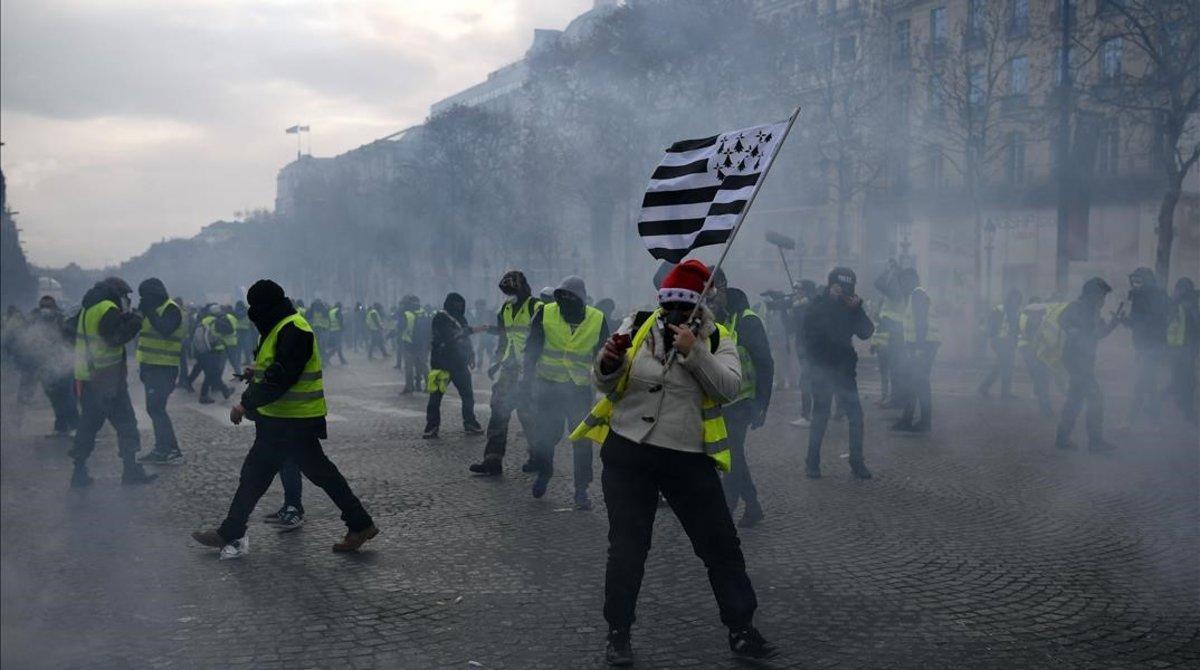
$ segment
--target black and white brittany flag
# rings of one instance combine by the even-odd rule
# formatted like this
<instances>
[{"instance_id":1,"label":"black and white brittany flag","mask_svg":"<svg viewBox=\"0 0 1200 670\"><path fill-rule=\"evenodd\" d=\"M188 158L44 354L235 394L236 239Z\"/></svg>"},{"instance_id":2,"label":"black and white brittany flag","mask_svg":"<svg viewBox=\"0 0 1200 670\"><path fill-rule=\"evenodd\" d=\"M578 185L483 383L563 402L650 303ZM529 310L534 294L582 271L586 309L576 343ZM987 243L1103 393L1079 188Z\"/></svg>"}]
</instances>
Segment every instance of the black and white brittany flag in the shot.
<instances>
[{"instance_id":1,"label":"black and white brittany flag","mask_svg":"<svg viewBox=\"0 0 1200 670\"><path fill-rule=\"evenodd\" d=\"M693 248L724 243L729 237L755 186L768 167L789 123L785 121L738 130L700 139L678 141L668 148L664 157L653 173L644 197L638 225L639 234L654 258L679 263Z\"/></svg>"}]
</instances>

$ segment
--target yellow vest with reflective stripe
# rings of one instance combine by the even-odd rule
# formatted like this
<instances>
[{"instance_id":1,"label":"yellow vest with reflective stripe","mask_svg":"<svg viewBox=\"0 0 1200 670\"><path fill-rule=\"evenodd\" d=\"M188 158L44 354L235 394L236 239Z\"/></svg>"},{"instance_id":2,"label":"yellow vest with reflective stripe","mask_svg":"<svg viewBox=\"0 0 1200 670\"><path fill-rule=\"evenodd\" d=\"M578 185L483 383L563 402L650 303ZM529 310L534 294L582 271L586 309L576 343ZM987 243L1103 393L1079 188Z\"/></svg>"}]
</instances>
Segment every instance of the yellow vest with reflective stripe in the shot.
<instances>
[{"instance_id":1,"label":"yellow vest with reflective stripe","mask_svg":"<svg viewBox=\"0 0 1200 670\"><path fill-rule=\"evenodd\" d=\"M737 348L742 370L741 384L735 402L745 399L752 399L756 397L756 375L754 365L747 349L738 343L738 327L740 320L749 317L761 318L752 310L747 308L740 314L735 314L726 326L726 330L730 333L731 337Z\"/></svg>"},{"instance_id":2,"label":"yellow vest with reflective stripe","mask_svg":"<svg viewBox=\"0 0 1200 670\"><path fill-rule=\"evenodd\" d=\"M216 321L218 317L212 314L201 317L200 325L209 330L212 337L216 338L211 348L211 352L224 351L226 347L226 337L217 330Z\"/></svg>"},{"instance_id":3,"label":"yellow vest with reflective stripe","mask_svg":"<svg viewBox=\"0 0 1200 670\"><path fill-rule=\"evenodd\" d=\"M635 335L627 354L628 364L614 391L601 398L593 407L586 418L573 431L568 438L573 441L587 439L602 445L609 433L613 409L623 396L627 388L633 361L658 319L660 312L657 308L641 326ZM701 409L704 451L712 459L719 470L727 472L731 469L731 454L727 441L727 431L721 406L705 394L702 400ZM722 325L718 324L719 337L732 337L729 331ZM705 346L707 342L697 341L696 346Z\"/></svg>"},{"instance_id":4,"label":"yellow vest with reflective stripe","mask_svg":"<svg viewBox=\"0 0 1200 670\"><path fill-rule=\"evenodd\" d=\"M382 322L378 310L371 308L373 309L368 310L366 316L365 321L368 331L382 331Z\"/></svg>"},{"instance_id":5,"label":"yellow vest with reflective stripe","mask_svg":"<svg viewBox=\"0 0 1200 670\"><path fill-rule=\"evenodd\" d=\"M334 332L341 331L343 326L339 318L340 314L340 308L335 307L330 309L328 313L329 317L329 329Z\"/></svg>"},{"instance_id":6,"label":"yellow vest with reflective stripe","mask_svg":"<svg viewBox=\"0 0 1200 670\"><path fill-rule=\"evenodd\" d=\"M500 314L505 331L506 347L501 359L505 361L512 356L519 357L523 355L528 337L532 316L534 311L533 298L529 297L519 306L512 302L506 303L502 308Z\"/></svg>"},{"instance_id":7,"label":"yellow vest with reflective stripe","mask_svg":"<svg viewBox=\"0 0 1200 670\"><path fill-rule=\"evenodd\" d=\"M315 311L313 315L313 319L311 321L311 325L315 328L326 330L328 330L330 325L328 313L327 312Z\"/></svg>"},{"instance_id":8,"label":"yellow vest with reflective stripe","mask_svg":"<svg viewBox=\"0 0 1200 670\"><path fill-rule=\"evenodd\" d=\"M298 381L277 400L256 410L263 416L279 418L313 418L325 416L327 412L323 389L322 369L318 344L314 335L313 351ZM304 318L297 313L282 319L261 341L254 365L254 378L256 382L262 382L264 371L274 363L278 333L286 324L292 324L304 332L313 333L312 328Z\"/></svg>"},{"instance_id":9,"label":"yellow vest with reflective stripe","mask_svg":"<svg viewBox=\"0 0 1200 670\"><path fill-rule=\"evenodd\" d=\"M118 365L124 361L125 351L123 346L109 346L100 335L99 326L102 317L111 310L119 308L115 303L109 300L103 300L80 313L77 325L77 334L75 344L75 380L91 380L93 372Z\"/></svg>"},{"instance_id":10,"label":"yellow vest with reflective stripe","mask_svg":"<svg viewBox=\"0 0 1200 670\"><path fill-rule=\"evenodd\" d=\"M404 327L401 333L401 341L407 343L412 343L415 330L415 324L417 316L416 312L407 309L404 313L405 322Z\"/></svg>"},{"instance_id":11,"label":"yellow vest with reflective stripe","mask_svg":"<svg viewBox=\"0 0 1200 670\"><path fill-rule=\"evenodd\" d=\"M910 295L906 303L902 318L905 343L916 343L917 339L916 334L915 316L913 312L912 295L918 292L928 295L923 287L916 287ZM932 343L941 342L933 312L932 300L930 298L926 318L927 327L925 341Z\"/></svg>"},{"instance_id":12,"label":"yellow vest with reflective stripe","mask_svg":"<svg viewBox=\"0 0 1200 670\"><path fill-rule=\"evenodd\" d=\"M557 303L549 303L542 308L542 324L545 337L542 351L536 366L537 376L547 381L585 386L591 383L591 371L593 363L593 354L600 338L604 321L603 313L593 307L585 306L585 316L581 323L573 327L565 321Z\"/></svg>"},{"instance_id":13,"label":"yellow vest with reflective stripe","mask_svg":"<svg viewBox=\"0 0 1200 670\"><path fill-rule=\"evenodd\" d=\"M232 329L230 333L221 335L222 340L227 348L237 347L238 342L237 331L237 317L231 313L227 313L223 316L230 325Z\"/></svg>"},{"instance_id":14,"label":"yellow vest with reflective stripe","mask_svg":"<svg viewBox=\"0 0 1200 670\"><path fill-rule=\"evenodd\" d=\"M164 337L154 328L147 317L143 317L140 334L135 352L136 358L139 364L160 366L175 367L179 366L183 340L186 330L181 308L181 317L179 325L171 335ZM174 302L168 299L155 309L156 314L161 318L169 307L177 306Z\"/></svg>"},{"instance_id":15,"label":"yellow vest with reflective stripe","mask_svg":"<svg viewBox=\"0 0 1200 670\"><path fill-rule=\"evenodd\" d=\"M904 314L900 305L885 297L881 302L876 321L877 326L870 340L870 342L878 346L887 346L890 342L891 333L889 329L882 327L883 320L887 319L897 323L903 323L904 319Z\"/></svg>"},{"instance_id":16,"label":"yellow vest with reflective stripe","mask_svg":"<svg viewBox=\"0 0 1200 670\"><path fill-rule=\"evenodd\" d=\"M1167 345L1173 347L1183 347L1186 341L1186 316L1183 304L1178 305L1168 324L1167 333Z\"/></svg>"}]
</instances>

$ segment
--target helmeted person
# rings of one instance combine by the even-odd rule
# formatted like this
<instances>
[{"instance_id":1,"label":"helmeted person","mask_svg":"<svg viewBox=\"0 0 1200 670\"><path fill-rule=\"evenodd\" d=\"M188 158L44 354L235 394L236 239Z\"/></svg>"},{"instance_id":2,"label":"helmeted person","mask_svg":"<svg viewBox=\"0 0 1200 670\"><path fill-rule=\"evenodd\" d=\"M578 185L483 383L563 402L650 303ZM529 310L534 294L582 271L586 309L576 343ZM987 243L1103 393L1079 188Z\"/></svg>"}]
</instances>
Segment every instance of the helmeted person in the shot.
<instances>
[{"instance_id":1,"label":"helmeted person","mask_svg":"<svg viewBox=\"0 0 1200 670\"><path fill-rule=\"evenodd\" d=\"M339 471L322 450L321 439L327 439L326 406L320 354L310 325L293 307L280 285L263 278L248 290L249 316L261 338L253 367L245 370L252 380L237 405L231 407L230 420L237 425L246 417L255 423L255 439L243 463L238 486L225 519L218 529L193 533L193 538L201 544L221 549L221 558L237 558L245 555L249 548L246 532L249 516L285 461L293 459L305 477L326 492L341 512L348 529L343 539L332 547L335 552L355 551L379 532L372 520Z\"/></svg>"},{"instance_id":2,"label":"helmeted person","mask_svg":"<svg viewBox=\"0 0 1200 670\"><path fill-rule=\"evenodd\" d=\"M211 391L215 390L220 392L227 400L234 392L223 382L222 375L227 356L226 351L226 341L230 334L234 332L234 326L224 317L221 307L215 303L210 303L204 310L193 333L193 348L200 370L205 377L201 387L199 400L200 404L212 404ZM193 370L190 381L194 381L198 371Z\"/></svg>"},{"instance_id":3,"label":"helmeted person","mask_svg":"<svg viewBox=\"0 0 1200 670\"><path fill-rule=\"evenodd\" d=\"M329 326L329 343L327 349L331 362L334 354L336 354L342 366L347 365L347 361L344 356L343 348L344 335L346 331L342 302L338 301L328 310Z\"/></svg>"},{"instance_id":4,"label":"helmeted person","mask_svg":"<svg viewBox=\"0 0 1200 670\"><path fill-rule=\"evenodd\" d=\"M147 474L136 459L140 444L137 422L129 395L125 345L136 337L142 325L142 317L130 309L131 288L123 279L111 276L93 286L85 295L76 322L75 361L75 378L82 410L71 453L74 463L71 485L77 488L94 483L87 470L87 460L94 449L96 434L107 420L117 432L117 448L123 464L122 484L139 484L153 481L158 475Z\"/></svg>"},{"instance_id":5,"label":"helmeted person","mask_svg":"<svg viewBox=\"0 0 1200 670\"><path fill-rule=\"evenodd\" d=\"M586 304L587 293L584 281L579 276L567 276L554 291L554 301L543 305L533 316L524 354L524 378L534 411L534 429L530 439L536 476L530 490L534 498L543 498L553 473L554 453L559 441L586 417L594 399L591 375L592 363L609 334L602 312ZM572 441L575 507L580 510L592 509L588 489L593 479L593 449L590 443L577 439Z\"/></svg>"},{"instance_id":6,"label":"helmeted person","mask_svg":"<svg viewBox=\"0 0 1200 670\"><path fill-rule=\"evenodd\" d=\"M367 310L365 316L365 324L368 340L367 348L368 360L373 360L375 350L378 349L385 360L389 357L384 340L383 308L380 302L375 302Z\"/></svg>"},{"instance_id":7,"label":"helmeted person","mask_svg":"<svg viewBox=\"0 0 1200 670\"><path fill-rule=\"evenodd\" d=\"M1086 427L1090 451L1108 451L1114 446L1103 439L1102 425L1103 417L1103 398L1100 386L1095 376L1095 361L1097 344L1120 323L1120 315L1116 314L1106 322L1100 313L1107 296L1112 290L1111 286L1101 278L1095 276L1084 283L1079 298L1065 307L1057 317L1057 324L1061 333L1061 360L1068 376L1067 396L1062 409L1056 435L1056 446L1060 449L1074 449L1075 445L1069 440L1078 415L1086 405Z\"/></svg>"},{"instance_id":8,"label":"helmeted person","mask_svg":"<svg viewBox=\"0 0 1200 670\"><path fill-rule=\"evenodd\" d=\"M426 439L438 438L441 421L441 403L450 383L454 385L460 396L463 428L466 433L474 435L484 432L475 415L471 368L473 364L473 351L469 337L474 331L469 325L466 315L466 301L460 294L451 292L445 298L443 309L435 314L431 324L432 336L427 390L430 395L427 405L425 429L422 436Z\"/></svg>"},{"instance_id":9,"label":"helmeted person","mask_svg":"<svg viewBox=\"0 0 1200 670\"><path fill-rule=\"evenodd\" d=\"M1128 295L1129 315L1121 321L1130 328L1135 352L1136 378L1127 422L1133 426L1142 412L1154 420L1158 417L1161 401L1157 384L1159 367L1163 364L1166 352L1170 301L1164 289L1160 287L1154 272L1147 267L1139 267L1129 276L1130 288Z\"/></svg>"},{"instance_id":10,"label":"helmeted person","mask_svg":"<svg viewBox=\"0 0 1200 670\"><path fill-rule=\"evenodd\" d=\"M820 478L820 450L831 411L831 404L834 397L846 415L848 424L849 460L852 475L861 479L870 479L872 475L865 463L863 448L864 423L856 376L858 358L851 339L869 340L874 331L874 325L863 309L861 298L855 293L856 275L850 268L836 267L829 273L827 285L810 306L805 320L803 336L812 374L813 418L808 438L808 450L806 460L806 477Z\"/></svg>"},{"instance_id":11,"label":"helmeted person","mask_svg":"<svg viewBox=\"0 0 1200 670\"><path fill-rule=\"evenodd\" d=\"M903 387L902 416L891 426L892 430L910 432L928 432L932 426L932 398L931 373L940 343L940 337L933 311L931 298L919 282L919 276L915 268L903 268L897 275L898 287L905 306L902 316L904 343L902 351Z\"/></svg>"},{"instance_id":12,"label":"helmeted person","mask_svg":"<svg viewBox=\"0 0 1200 670\"><path fill-rule=\"evenodd\" d=\"M770 403L774 379L774 363L765 327L760 316L751 308L746 294L739 289L714 281L716 289L713 310L718 321L724 325L737 347L742 377L737 397L723 409L732 459L731 469L723 478L726 501L732 514L736 510L740 500L746 504L738 527L749 528L761 521L764 515L748 463L746 446L747 432L764 426Z\"/></svg>"},{"instance_id":13,"label":"helmeted person","mask_svg":"<svg viewBox=\"0 0 1200 670\"><path fill-rule=\"evenodd\" d=\"M39 299L38 306L31 314L26 325L15 333L14 353L30 360L36 367L35 375L51 405L54 415L53 433L46 437L69 437L79 423L78 405L73 386L73 360L74 324L67 325L65 316L53 296L45 295Z\"/></svg>"},{"instance_id":14,"label":"helmeted person","mask_svg":"<svg viewBox=\"0 0 1200 670\"><path fill-rule=\"evenodd\" d=\"M1169 390L1184 418L1194 426L1198 423L1195 393L1197 382L1197 361L1200 356L1200 296L1193 281L1187 277L1181 277L1176 283L1173 290L1170 316L1167 329L1167 348L1171 372Z\"/></svg>"},{"instance_id":15,"label":"helmeted person","mask_svg":"<svg viewBox=\"0 0 1200 670\"><path fill-rule=\"evenodd\" d=\"M570 437L590 439L601 444L602 486L610 524L603 611L608 627L606 657L611 666L633 663L630 635L660 494L665 497L706 568L722 621L728 628L730 648L739 655L766 659L777 653L752 624L757 602L717 470L729 471L731 456L721 406L738 398L741 381L739 355L731 335L722 331L710 310L701 307L696 322L688 324L709 278L709 269L699 261L689 260L672 268L658 289L658 310L631 315L606 342L593 367L596 388L604 395Z\"/></svg>"},{"instance_id":16,"label":"helmeted person","mask_svg":"<svg viewBox=\"0 0 1200 670\"><path fill-rule=\"evenodd\" d=\"M185 322L181 307L169 298L164 284L159 278L148 278L139 284L138 290L140 301L137 310L143 317L135 352L139 367L139 376L144 386L146 409L154 428L154 448L139 460L144 463L161 464L178 464L184 460L171 419L167 411L168 399L175 387L179 361L185 331Z\"/></svg>"},{"instance_id":17,"label":"helmeted person","mask_svg":"<svg viewBox=\"0 0 1200 670\"><path fill-rule=\"evenodd\" d=\"M526 403L528 397L521 393L525 346L533 317L540 307L540 302L531 295L531 289L524 274L518 270L508 270L501 279L498 287L507 298L496 317L497 347L493 356L498 367L490 401L490 416L486 431L487 440L482 461L468 466L472 472L488 475L501 475L507 445L508 429L514 409L526 436L532 435L534 428L532 409Z\"/></svg>"},{"instance_id":18,"label":"helmeted person","mask_svg":"<svg viewBox=\"0 0 1200 670\"><path fill-rule=\"evenodd\" d=\"M1015 397L1011 391L1014 361L1021 332L1021 324L1023 297L1019 290L1013 288L1006 296L1004 302L995 306L989 314L987 326L987 333L990 345L995 355L994 362L979 387L979 393L986 397L990 395L991 388L996 381L1000 382L1001 398L1010 399Z\"/></svg>"}]
</instances>

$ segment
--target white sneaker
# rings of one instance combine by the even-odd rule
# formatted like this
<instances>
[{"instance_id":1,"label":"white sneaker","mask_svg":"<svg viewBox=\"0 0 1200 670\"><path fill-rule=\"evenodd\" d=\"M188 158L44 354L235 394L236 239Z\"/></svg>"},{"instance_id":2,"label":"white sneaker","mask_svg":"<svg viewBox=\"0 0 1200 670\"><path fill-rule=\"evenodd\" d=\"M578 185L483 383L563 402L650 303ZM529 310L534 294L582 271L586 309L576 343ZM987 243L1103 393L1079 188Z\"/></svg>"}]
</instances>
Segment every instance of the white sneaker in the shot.
<instances>
[{"instance_id":1,"label":"white sneaker","mask_svg":"<svg viewBox=\"0 0 1200 670\"><path fill-rule=\"evenodd\" d=\"M800 417L788 423L791 425L797 427L809 427L811 423L809 419L802 417Z\"/></svg>"},{"instance_id":2,"label":"white sneaker","mask_svg":"<svg viewBox=\"0 0 1200 670\"><path fill-rule=\"evenodd\" d=\"M248 555L249 551L249 543L248 535L233 541L221 548L219 556L220 560L228 560L237 559Z\"/></svg>"}]
</instances>

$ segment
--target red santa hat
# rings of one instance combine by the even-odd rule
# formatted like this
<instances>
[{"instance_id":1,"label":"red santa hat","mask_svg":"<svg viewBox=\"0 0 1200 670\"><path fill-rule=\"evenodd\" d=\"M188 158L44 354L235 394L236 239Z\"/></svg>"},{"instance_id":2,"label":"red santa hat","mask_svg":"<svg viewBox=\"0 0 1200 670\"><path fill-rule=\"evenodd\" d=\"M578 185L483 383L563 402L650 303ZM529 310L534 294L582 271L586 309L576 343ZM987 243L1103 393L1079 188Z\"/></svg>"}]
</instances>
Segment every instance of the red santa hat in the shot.
<instances>
[{"instance_id":1,"label":"red santa hat","mask_svg":"<svg viewBox=\"0 0 1200 670\"><path fill-rule=\"evenodd\" d=\"M710 276L709 268L700 261L692 259L676 265L664 278L661 286L658 291L658 299L660 304L670 302L699 303L706 284Z\"/></svg>"}]
</instances>

